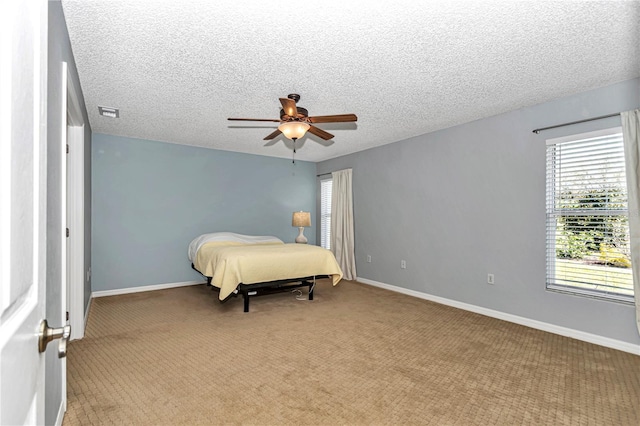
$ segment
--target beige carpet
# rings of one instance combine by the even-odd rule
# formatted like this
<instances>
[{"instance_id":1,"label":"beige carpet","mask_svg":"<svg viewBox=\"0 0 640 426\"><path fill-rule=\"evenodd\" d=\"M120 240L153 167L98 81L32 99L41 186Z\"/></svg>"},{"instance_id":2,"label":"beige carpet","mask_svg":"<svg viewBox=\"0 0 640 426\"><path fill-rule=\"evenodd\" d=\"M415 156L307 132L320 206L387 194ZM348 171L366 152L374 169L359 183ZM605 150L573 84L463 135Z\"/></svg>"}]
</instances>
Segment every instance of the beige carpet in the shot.
<instances>
[{"instance_id":1,"label":"beige carpet","mask_svg":"<svg viewBox=\"0 0 640 426\"><path fill-rule=\"evenodd\" d=\"M324 280L318 284L314 301L296 300L295 295L284 293L253 299L250 313L243 313L241 297L221 305L213 292L204 285L94 299L84 340L71 342L68 355L68 408L63 425L114 424L224 424L293 425L342 424L511 425L640 425L640 357L345 280L334 289Z\"/></svg>"}]
</instances>

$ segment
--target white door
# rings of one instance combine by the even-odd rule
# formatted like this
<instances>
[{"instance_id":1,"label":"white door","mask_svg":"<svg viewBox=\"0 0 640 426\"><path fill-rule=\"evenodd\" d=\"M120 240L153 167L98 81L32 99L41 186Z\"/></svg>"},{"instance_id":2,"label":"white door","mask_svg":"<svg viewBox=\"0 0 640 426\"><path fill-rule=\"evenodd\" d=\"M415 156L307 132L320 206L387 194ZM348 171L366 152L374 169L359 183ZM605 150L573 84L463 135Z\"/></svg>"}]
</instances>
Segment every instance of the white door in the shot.
<instances>
[{"instance_id":1,"label":"white door","mask_svg":"<svg viewBox=\"0 0 640 426\"><path fill-rule=\"evenodd\" d=\"M37 336L40 323L44 316L45 303L46 215L46 116L47 82L47 0L0 2L0 420L0 424L44 424L44 354L39 353Z\"/></svg>"},{"instance_id":2,"label":"white door","mask_svg":"<svg viewBox=\"0 0 640 426\"><path fill-rule=\"evenodd\" d=\"M70 228L70 235L66 242L67 286L66 305L70 315L70 324L72 328L72 339L81 339L84 335L84 318L85 314L84 295L84 285L89 279L88 273L85 277L84 262L84 189L84 121L81 104L80 90L69 74L67 63L63 62L62 84L63 92L68 94L63 99L63 110L67 126L66 138L70 151L65 156L66 164L62 166L66 168L67 190L62 194L67 198L63 204L66 208L66 216L67 222L62 226Z\"/></svg>"}]
</instances>

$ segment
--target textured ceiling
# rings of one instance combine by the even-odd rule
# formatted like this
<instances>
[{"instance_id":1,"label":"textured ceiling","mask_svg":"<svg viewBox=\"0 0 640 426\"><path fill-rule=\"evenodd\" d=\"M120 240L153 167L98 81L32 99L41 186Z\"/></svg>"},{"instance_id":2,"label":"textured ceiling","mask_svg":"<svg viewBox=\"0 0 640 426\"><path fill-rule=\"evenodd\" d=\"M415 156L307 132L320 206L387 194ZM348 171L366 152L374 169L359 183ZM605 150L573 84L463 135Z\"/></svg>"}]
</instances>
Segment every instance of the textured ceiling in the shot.
<instances>
[{"instance_id":1,"label":"textured ceiling","mask_svg":"<svg viewBox=\"0 0 640 426\"><path fill-rule=\"evenodd\" d=\"M276 128L277 123L229 122L226 117L279 118L279 98L293 92L302 95L298 105L308 109L310 115L357 113L358 123L318 124L336 137L328 142L309 134L299 141L296 158L316 162L640 76L640 1L375 1L191 1L92 1L62 0L64 11L93 132L280 157L291 157L291 142L282 136L268 143L262 139ZM119 120L98 116L98 105L120 108Z\"/></svg>"}]
</instances>

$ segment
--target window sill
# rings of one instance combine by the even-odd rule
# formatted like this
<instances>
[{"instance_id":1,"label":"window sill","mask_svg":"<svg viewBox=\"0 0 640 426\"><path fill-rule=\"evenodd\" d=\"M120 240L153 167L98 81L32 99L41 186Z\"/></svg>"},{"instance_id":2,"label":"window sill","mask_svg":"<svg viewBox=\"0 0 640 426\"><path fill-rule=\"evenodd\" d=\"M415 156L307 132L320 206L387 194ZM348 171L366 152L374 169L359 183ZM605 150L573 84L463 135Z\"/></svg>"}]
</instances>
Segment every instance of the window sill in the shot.
<instances>
[{"instance_id":1,"label":"window sill","mask_svg":"<svg viewBox=\"0 0 640 426\"><path fill-rule=\"evenodd\" d=\"M547 284L546 290L548 291L565 294L582 297L586 297L608 302L613 302L628 305L635 305L634 296L630 296L587 289L582 289L551 284Z\"/></svg>"}]
</instances>

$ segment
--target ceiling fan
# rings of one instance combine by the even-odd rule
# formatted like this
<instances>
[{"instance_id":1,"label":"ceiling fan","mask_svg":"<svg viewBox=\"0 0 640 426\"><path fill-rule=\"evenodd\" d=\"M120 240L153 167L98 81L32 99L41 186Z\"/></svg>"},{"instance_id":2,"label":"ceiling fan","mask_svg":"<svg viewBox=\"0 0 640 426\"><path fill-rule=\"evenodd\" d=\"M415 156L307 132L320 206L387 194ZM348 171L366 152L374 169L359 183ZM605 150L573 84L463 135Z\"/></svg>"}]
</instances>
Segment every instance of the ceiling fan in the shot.
<instances>
[{"instance_id":1,"label":"ceiling fan","mask_svg":"<svg viewBox=\"0 0 640 426\"><path fill-rule=\"evenodd\" d=\"M286 137L294 141L294 153L295 151L295 141L305 135L307 131L327 141L335 136L313 125L317 123L356 122L358 117L354 114L348 114L317 116L309 116L307 109L296 106L301 96L297 94L290 94L285 98L279 98L282 105L280 112L280 119L228 118L228 120L235 121L248 121L279 122L280 124L276 130L264 138L264 140L271 140L282 134Z\"/></svg>"}]
</instances>

